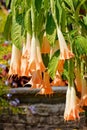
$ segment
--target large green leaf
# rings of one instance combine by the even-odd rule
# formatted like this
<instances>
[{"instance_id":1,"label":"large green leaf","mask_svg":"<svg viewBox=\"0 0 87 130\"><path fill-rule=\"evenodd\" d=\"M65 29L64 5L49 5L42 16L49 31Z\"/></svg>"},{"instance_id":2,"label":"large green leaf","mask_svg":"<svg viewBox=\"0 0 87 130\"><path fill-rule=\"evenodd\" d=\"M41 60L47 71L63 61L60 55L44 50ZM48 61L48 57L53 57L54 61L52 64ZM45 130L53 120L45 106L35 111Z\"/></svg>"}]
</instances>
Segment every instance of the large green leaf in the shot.
<instances>
[{"instance_id":1,"label":"large green leaf","mask_svg":"<svg viewBox=\"0 0 87 130\"><path fill-rule=\"evenodd\" d=\"M10 13L7 18L4 29L4 35L7 40L11 38L11 32L12 20L12 14Z\"/></svg>"},{"instance_id":2,"label":"large green leaf","mask_svg":"<svg viewBox=\"0 0 87 130\"><path fill-rule=\"evenodd\" d=\"M23 38L22 40L24 31L23 27L24 28L23 24L24 22L23 23L24 18L22 14L18 15L17 15L15 19L15 17L13 18L12 29L11 35L12 37L12 41L16 46L17 47L20 49L22 48L22 42Z\"/></svg>"},{"instance_id":3,"label":"large green leaf","mask_svg":"<svg viewBox=\"0 0 87 130\"><path fill-rule=\"evenodd\" d=\"M24 21L25 29L28 33L29 31L29 34L32 34L32 27L31 14L30 9L26 11Z\"/></svg>"},{"instance_id":4,"label":"large green leaf","mask_svg":"<svg viewBox=\"0 0 87 130\"><path fill-rule=\"evenodd\" d=\"M51 14L48 14L46 26L46 30L47 38L52 46L52 43L53 45L56 37L56 27L55 23Z\"/></svg>"},{"instance_id":5,"label":"large green leaf","mask_svg":"<svg viewBox=\"0 0 87 130\"><path fill-rule=\"evenodd\" d=\"M44 27L44 11L45 10L41 9L41 13L40 11L36 18L36 32L38 36L42 31Z\"/></svg>"},{"instance_id":6,"label":"large green leaf","mask_svg":"<svg viewBox=\"0 0 87 130\"><path fill-rule=\"evenodd\" d=\"M48 71L50 75L51 78L54 79L56 72L58 64L58 61L60 57L60 51L58 51L60 50L56 51L50 60L48 66Z\"/></svg>"},{"instance_id":7,"label":"large green leaf","mask_svg":"<svg viewBox=\"0 0 87 130\"><path fill-rule=\"evenodd\" d=\"M25 0L26 4L26 6L29 10L31 6L31 0Z\"/></svg>"},{"instance_id":8,"label":"large green leaf","mask_svg":"<svg viewBox=\"0 0 87 130\"><path fill-rule=\"evenodd\" d=\"M42 11L39 9L41 9L42 1L43 0L35 0L35 7L38 12Z\"/></svg>"},{"instance_id":9,"label":"large green leaf","mask_svg":"<svg viewBox=\"0 0 87 130\"><path fill-rule=\"evenodd\" d=\"M78 36L75 40L75 42L73 44L73 52L77 55L75 56L79 56L78 57L82 55L87 54L87 38L86 38L82 36Z\"/></svg>"},{"instance_id":10,"label":"large green leaf","mask_svg":"<svg viewBox=\"0 0 87 130\"><path fill-rule=\"evenodd\" d=\"M59 25L60 27L61 20L64 21L60 18L62 17L62 12L61 1L59 0L57 0L56 7L56 18Z\"/></svg>"},{"instance_id":11,"label":"large green leaf","mask_svg":"<svg viewBox=\"0 0 87 130\"><path fill-rule=\"evenodd\" d=\"M50 8L50 0L43 0L44 6L45 11L48 12Z\"/></svg>"}]
</instances>

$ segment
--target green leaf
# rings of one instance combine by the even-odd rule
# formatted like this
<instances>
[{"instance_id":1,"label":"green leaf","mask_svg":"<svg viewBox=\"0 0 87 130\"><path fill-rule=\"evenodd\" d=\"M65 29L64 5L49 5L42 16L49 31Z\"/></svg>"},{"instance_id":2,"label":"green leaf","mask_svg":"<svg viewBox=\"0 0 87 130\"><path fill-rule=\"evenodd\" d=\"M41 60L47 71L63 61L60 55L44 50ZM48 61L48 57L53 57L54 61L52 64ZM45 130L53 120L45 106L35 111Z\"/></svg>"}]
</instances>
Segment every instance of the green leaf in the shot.
<instances>
[{"instance_id":1,"label":"green leaf","mask_svg":"<svg viewBox=\"0 0 87 130\"><path fill-rule=\"evenodd\" d=\"M60 24L61 26L61 31L64 32L65 32L66 28L66 14L64 9L62 9L61 18Z\"/></svg>"},{"instance_id":2,"label":"green leaf","mask_svg":"<svg viewBox=\"0 0 87 130\"><path fill-rule=\"evenodd\" d=\"M62 11L61 2L60 0L57 0L56 7L56 15L58 16L56 16L58 24L60 25L62 18L61 20L62 15Z\"/></svg>"},{"instance_id":3,"label":"green leaf","mask_svg":"<svg viewBox=\"0 0 87 130\"><path fill-rule=\"evenodd\" d=\"M46 67L48 67L49 59L49 55L47 54L42 54L42 56L43 62Z\"/></svg>"},{"instance_id":4,"label":"green leaf","mask_svg":"<svg viewBox=\"0 0 87 130\"><path fill-rule=\"evenodd\" d=\"M86 27L87 27L87 15L83 17L83 20Z\"/></svg>"},{"instance_id":5,"label":"green leaf","mask_svg":"<svg viewBox=\"0 0 87 130\"><path fill-rule=\"evenodd\" d=\"M31 7L31 0L25 0L26 9L30 9Z\"/></svg>"},{"instance_id":6,"label":"green leaf","mask_svg":"<svg viewBox=\"0 0 87 130\"><path fill-rule=\"evenodd\" d=\"M30 33L28 34L32 34L32 26L31 15L30 8L28 11L27 9L24 20L25 28L26 31Z\"/></svg>"},{"instance_id":7,"label":"green leaf","mask_svg":"<svg viewBox=\"0 0 87 130\"><path fill-rule=\"evenodd\" d=\"M73 0L64 0L66 7L72 10L73 12L74 10Z\"/></svg>"},{"instance_id":8,"label":"green leaf","mask_svg":"<svg viewBox=\"0 0 87 130\"><path fill-rule=\"evenodd\" d=\"M43 0L44 6L45 11L48 12L50 7L50 0Z\"/></svg>"},{"instance_id":9,"label":"green leaf","mask_svg":"<svg viewBox=\"0 0 87 130\"><path fill-rule=\"evenodd\" d=\"M35 7L38 12L42 11L39 9L41 9L42 1L43 0L35 0Z\"/></svg>"},{"instance_id":10,"label":"green leaf","mask_svg":"<svg viewBox=\"0 0 87 130\"><path fill-rule=\"evenodd\" d=\"M6 0L6 6L7 8L10 2L10 0Z\"/></svg>"},{"instance_id":11,"label":"green leaf","mask_svg":"<svg viewBox=\"0 0 87 130\"><path fill-rule=\"evenodd\" d=\"M56 37L56 27L55 23L51 14L48 14L46 26L46 32L47 38L52 46L52 43L53 45Z\"/></svg>"},{"instance_id":12,"label":"green leaf","mask_svg":"<svg viewBox=\"0 0 87 130\"><path fill-rule=\"evenodd\" d=\"M11 31L12 21L12 14L10 13L7 18L4 29L4 35L7 40L10 39L11 35Z\"/></svg>"},{"instance_id":13,"label":"green leaf","mask_svg":"<svg viewBox=\"0 0 87 130\"><path fill-rule=\"evenodd\" d=\"M17 47L20 49L22 48L22 42L23 38L22 40L24 32L24 31L23 27L24 29L23 24L23 22L24 18L22 14L18 15L17 15L15 19L15 17L13 18L12 29L12 34L11 32L12 36L12 41L16 46Z\"/></svg>"},{"instance_id":14,"label":"green leaf","mask_svg":"<svg viewBox=\"0 0 87 130\"><path fill-rule=\"evenodd\" d=\"M56 70L58 65L58 61L60 56L60 51L58 51L60 50L56 51L50 60L48 66L48 71L50 75L50 76L53 80L56 73Z\"/></svg>"},{"instance_id":15,"label":"green leaf","mask_svg":"<svg viewBox=\"0 0 87 130\"><path fill-rule=\"evenodd\" d=\"M41 13L40 11L36 18L36 31L37 35L39 35L43 29L44 27L44 11L45 10L41 9Z\"/></svg>"},{"instance_id":16,"label":"green leaf","mask_svg":"<svg viewBox=\"0 0 87 130\"><path fill-rule=\"evenodd\" d=\"M87 54L87 38L86 38L82 36L78 36L75 40L75 42L73 44L73 52L74 52L77 57L78 55L78 57L82 55Z\"/></svg>"}]
</instances>

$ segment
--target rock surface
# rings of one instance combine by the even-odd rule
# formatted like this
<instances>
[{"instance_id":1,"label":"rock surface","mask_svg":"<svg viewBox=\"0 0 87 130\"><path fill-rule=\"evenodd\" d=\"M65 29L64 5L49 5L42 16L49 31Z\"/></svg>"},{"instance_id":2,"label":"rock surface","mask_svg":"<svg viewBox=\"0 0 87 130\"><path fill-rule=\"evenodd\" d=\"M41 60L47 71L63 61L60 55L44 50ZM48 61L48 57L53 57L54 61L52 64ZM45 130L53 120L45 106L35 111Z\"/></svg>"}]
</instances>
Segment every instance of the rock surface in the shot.
<instances>
[{"instance_id":1,"label":"rock surface","mask_svg":"<svg viewBox=\"0 0 87 130\"><path fill-rule=\"evenodd\" d=\"M86 127L87 120L84 114L81 115L81 117L80 121L74 121L64 122L63 116L64 110L65 103L64 105L64 103L56 104L46 104L41 103L37 104L31 104L20 106L18 107L24 108L22 109L26 112L23 114L14 114L10 113L4 114L3 112L0 116L0 130L79 130L77 129L82 130L87 130L87 125Z\"/></svg>"}]
</instances>

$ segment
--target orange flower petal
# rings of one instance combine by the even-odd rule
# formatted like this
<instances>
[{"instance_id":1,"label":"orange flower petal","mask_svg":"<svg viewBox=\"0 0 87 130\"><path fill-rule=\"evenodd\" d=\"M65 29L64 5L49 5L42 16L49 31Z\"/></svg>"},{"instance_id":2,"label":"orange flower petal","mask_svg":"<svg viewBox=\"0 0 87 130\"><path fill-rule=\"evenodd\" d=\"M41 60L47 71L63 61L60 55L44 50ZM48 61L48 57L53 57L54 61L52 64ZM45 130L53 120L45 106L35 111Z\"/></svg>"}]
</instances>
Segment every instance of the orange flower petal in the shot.
<instances>
[{"instance_id":1,"label":"orange flower petal","mask_svg":"<svg viewBox=\"0 0 87 130\"><path fill-rule=\"evenodd\" d=\"M49 76L48 72L44 72L43 83L42 81L41 88L41 92L40 90L39 94L53 94L53 91L50 85Z\"/></svg>"},{"instance_id":2,"label":"orange flower petal","mask_svg":"<svg viewBox=\"0 0 87 130\"><path fill-rule=\"evenodd\" d=\"M49 44L48 40L46 36L43 36L43 40L42 44L41 53L48 54L46 53L50 53L50 42Z\"/></svg>"}]
</instances>

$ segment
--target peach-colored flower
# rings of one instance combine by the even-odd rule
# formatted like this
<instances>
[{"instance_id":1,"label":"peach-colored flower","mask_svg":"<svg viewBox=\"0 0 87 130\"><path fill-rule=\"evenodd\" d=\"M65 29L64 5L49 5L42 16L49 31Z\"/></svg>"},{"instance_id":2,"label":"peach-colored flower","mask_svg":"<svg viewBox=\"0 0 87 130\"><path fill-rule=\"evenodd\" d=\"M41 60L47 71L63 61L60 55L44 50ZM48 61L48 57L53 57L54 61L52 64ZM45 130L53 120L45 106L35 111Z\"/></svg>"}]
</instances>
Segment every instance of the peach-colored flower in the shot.
<instances>
[{"instance_id":1,"label":"peach-colored flower","mask_svg":"<svg viewBox=\"0 0 87 130\"><path fill-rule=\"evenodd\" d=\"M80 119L79 114L80 112L79 103L76 96L75 88L73 86L70 88L69 86L68 88L66 96L66 105L64 114L64 118L66 121L71 120L73 120Z\"/></svg>"},{"instance_id":2,"label":"peach-colored flower","mask_svg":"<svg viewBox=\"0 0 87 130\"><path fill-rule=\"evenodd\" d=\"M40 44L38 38L33 35L31 43L31 47L30 56L29 63L28 67L31 72L37 70L41 70L41 72L45 71L45 67L43 63L40 49Z\"/></svg>"},{"instance_id":3,"label":"peach-colored flower","mask_svg":"<svg viewBox=\"0 0 87 130\"><path fill-rule=\"evenodd\" d=\"M46 71L45 73L44 71L43 80L41 86L41 92L40 90L39 94L46 94L44 95L48 94L51 95L49 94L53 94L53 91L50 85L49 76L48 71Z\"/></svg>"},{"instance_id":4,"label":"peach-colored flower","mask_svg":"<svg viewBox=\"0 0 87 130\"><path fill-rule=\"evenodd\" d=\"M45 34L43 37L43 39L41 51L41 53L45 54L50 53L50 44Z\"/></svg>"},{"instance_id":5,"label":"peach-colored flower","mask_svg":"<svg viewBox=\"0 0 87 130\"><path fill-rule=\"evenodd\" d=\"M60 60L58 61L58 65L57 69L60 74L62 74L63 73L65 60Z\"/></svg>"},{"instance_id":6,"label":"peach-colored flower","mask_svg":"<svg viewBox=\"0 0 87 130\"><path fill-rule=\"evenodd\" d=\"M64 59L63 60L72 58L73 56L74 58L74 54L68 49L66 42L62 33L60 29L58 28L57 27L57 32L59 40L60 52L60 59Z\"/></svg>"},{"instance_id":7,"label":"peach-colored flower","mask_svg":"<svg viewBox=\"0 0 87 130\"><path fill-rule=\"evenodd\" d=\"M9 75L17 75L15 74L20 75L20 71L21 61L21 50L19 50L13 43L12 47L12 51L11 60L10 64Z\"/></svg>"},{"instance_id":8,"label":"peach-colored flower","mask_svg":"<svg viewBox=\"0 0 87 130\"><path fill-rule=\"evenodd\" d=\"M31 84L31 89L34 88L40 88L40 86L42 82L42 75L40 71L41 70L37 70L35 71L34 71L30 74L32 75L31 80L26 84Z\"/></svg>"},{"instance_id":9,"label":"peach-colored flower","mask_svg":"<svg viewBox=\"0 0 87 130\"><path fill-rule=\"evenodd\" d=\"M65 82L63 81L61 76L58 71L57 71L53 81L51 82L51 86L65 86Z\"/></svg>"},{"instance_id":10,"label":"peach-colored flower","mask_svg":"<svg viewBox=\"0 0 87 130\"><path fill-rule=\"evenodd\" d=\"M28 69L28 61L30 57L30 45L31 41L31 37L27 32L27 39L26 44L23 44L23 47L21 61L21 76L29 76L30 74L29 70Z\"/></svg>"}]
</instances>

